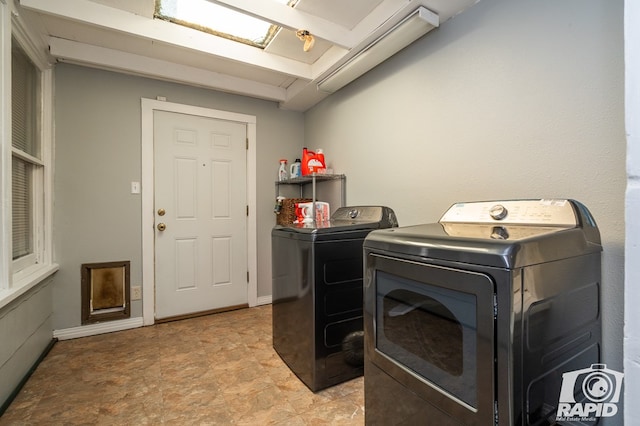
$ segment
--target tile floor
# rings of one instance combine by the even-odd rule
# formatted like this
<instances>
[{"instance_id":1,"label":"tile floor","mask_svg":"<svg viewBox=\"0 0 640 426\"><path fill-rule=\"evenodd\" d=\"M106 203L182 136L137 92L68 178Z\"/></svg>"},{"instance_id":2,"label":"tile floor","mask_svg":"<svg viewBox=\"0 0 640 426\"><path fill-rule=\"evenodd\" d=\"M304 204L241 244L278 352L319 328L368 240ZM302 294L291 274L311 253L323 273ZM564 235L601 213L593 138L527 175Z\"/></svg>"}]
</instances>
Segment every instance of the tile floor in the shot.
<instances>
[{"instance_id":1,"label":"tile floor","mask_svg":"<svg viewBox=\"0 0 640 426\"><path fill-rule=\"evenodd\" d=\"M289 370L272 348L271 333L271 306L267 305L114 333L58 342L36 370L13 403L0 419L0 425L157 425L161 424L174 425L360 425L364 424L363 378L359 378L314 394Z\"/></svg>"}]
</instances>

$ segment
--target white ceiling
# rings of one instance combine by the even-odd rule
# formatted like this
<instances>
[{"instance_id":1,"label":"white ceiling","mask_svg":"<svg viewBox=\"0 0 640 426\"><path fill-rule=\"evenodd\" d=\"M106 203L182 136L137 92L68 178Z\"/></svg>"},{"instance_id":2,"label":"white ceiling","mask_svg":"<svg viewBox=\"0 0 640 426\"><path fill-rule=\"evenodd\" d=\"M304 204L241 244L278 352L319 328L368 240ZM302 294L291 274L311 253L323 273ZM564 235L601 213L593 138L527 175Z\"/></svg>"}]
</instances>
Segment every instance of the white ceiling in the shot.
<instances>
[{"instance_id":1,"label":"white ceiling","mask_svg":"<svg viewBox=\"0 0 640 426\"><path fill-rule=\"evenodd\" d=\"M479 0L300 0L295 9L269 0L208 0L238 10L284 27L265 50L245 45L153 18L154 0L20 0L20 14L41 32L43 45L48 46L52 59L219 90L278 102L282 108L303 111L311 107L328 95L317 90L317 83L343 62L421 5L438 15L440 25ZM294 35L297 29L305 29L315 36L315 46L308 52L303 51L301 41Z\"/></svg>"}]
</instances>

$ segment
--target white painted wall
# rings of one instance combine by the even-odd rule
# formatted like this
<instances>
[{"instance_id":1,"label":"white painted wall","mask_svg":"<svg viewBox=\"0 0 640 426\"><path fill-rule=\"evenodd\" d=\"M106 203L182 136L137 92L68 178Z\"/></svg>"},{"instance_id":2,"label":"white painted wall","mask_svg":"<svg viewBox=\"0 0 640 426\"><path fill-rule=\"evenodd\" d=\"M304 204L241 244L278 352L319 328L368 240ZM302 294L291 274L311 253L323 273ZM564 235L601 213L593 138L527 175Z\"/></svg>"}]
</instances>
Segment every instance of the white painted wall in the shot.
<instances>
[{"instance_id":1,"label":"white painted wall","mask_svg":"<svg viewBox=\"0 0 640 426\"><path fill-rule=\"evenodd\" d=\"M310 148L322 147L331 167L347 175L347 204L385 204L396 210L401 226L436 221L453 202L465 200L542 197L575 198L589 207L599 226L603 242L602 279L603 359L611 369L623 370L625 152L624 99L623 0L483 0L312 109L305 115L305 141ZM610 424L623 420L621 415Z\"/></svg>"},{"instance_id":2,"label":"white painted wall","mask_svg":"<svg viewBox=\"0 0 640 426\"><path fill-rule=\"evenodd\" d=\"M625 0L625 49L627 160L626 228L625 263L625 324L624 333L625 405L632 408L640 399L640 311L637 307L640 303L640 164L640 50L640 28L637 24L640 20L640 2L633 0ZM625 410L625 424L630 425L640 424L640 411L636 408Z\"/></svg>"}]
</instances>

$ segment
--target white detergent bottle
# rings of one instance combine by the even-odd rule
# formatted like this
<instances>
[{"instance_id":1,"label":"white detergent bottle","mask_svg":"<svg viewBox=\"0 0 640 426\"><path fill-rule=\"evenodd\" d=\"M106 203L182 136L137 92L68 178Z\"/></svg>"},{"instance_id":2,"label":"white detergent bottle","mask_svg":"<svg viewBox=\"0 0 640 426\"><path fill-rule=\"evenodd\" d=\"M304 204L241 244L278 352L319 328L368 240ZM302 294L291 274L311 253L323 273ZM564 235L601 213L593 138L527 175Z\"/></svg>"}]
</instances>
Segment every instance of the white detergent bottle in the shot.
<instances>
[{"instance_id":1,"label":"white detergent bottle","mask_svg":"<svg viewBox=\"0 0 640 426\"><path fill-rule=\"evenodd\" d=\"M287 165L287 160L285 159L281 159L278 174L278 180L281 181L287 180L289 176L288 174Z\"/></svg>"},{"instance_id":2,"label":"white detergent bottle","mask_svg":"<svg viewBox=\"0 0 640 426\"><path fill-rule=\"evenodd\" d=\"M297 158L294 163L291 164L289 170L290 174L290 178L296 178L301 176L301 160Z\"/></svg>"}]
</instances>

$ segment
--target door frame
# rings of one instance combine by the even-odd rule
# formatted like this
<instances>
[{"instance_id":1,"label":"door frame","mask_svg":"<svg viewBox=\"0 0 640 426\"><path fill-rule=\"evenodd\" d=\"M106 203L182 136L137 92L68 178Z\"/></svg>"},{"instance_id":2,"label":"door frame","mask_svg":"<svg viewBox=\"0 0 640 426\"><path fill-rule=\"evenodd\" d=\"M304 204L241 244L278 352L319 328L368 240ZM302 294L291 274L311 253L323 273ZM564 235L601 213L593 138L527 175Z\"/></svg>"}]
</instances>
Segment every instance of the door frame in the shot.
<instances>
[{"instance_id":1,"label":"door frame","mask_svg":"<svg viewBox=\"0 0 640 426\"><path fill-rule=\"evenodd\" d=\"M153 123L154 111L164 111L238 122L246 124L248 145L247 152L247 203L248 207L247 230L248 303L250 307L257 305L257 221L256 208L257 204L256 179L256 116L249 115L157 100L141 98L141 143L142 245L142 284L143 296L142 300L143 320L143 326L155 324L155 228L154 199L154 127Z\"/></svg>"}]
</instances>

